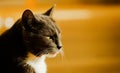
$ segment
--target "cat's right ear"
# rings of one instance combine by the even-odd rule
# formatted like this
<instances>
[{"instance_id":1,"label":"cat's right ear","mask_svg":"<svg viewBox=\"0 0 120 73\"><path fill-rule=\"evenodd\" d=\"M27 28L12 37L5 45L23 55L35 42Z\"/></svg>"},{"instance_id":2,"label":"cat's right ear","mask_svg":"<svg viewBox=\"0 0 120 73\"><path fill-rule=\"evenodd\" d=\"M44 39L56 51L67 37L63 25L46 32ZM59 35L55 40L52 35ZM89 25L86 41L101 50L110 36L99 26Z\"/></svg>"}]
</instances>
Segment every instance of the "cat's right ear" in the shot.
<instances>
[{"instance_id":1,"label":"cat's right ear","mask_svg":"<svg viewBox=\"0 0 120 73\"><path fill-rule=\"evenodd\" d=\"M55 3L54 6L53 6L43 14L51 17L52 17L54 9L55 9L56 5Z\"/></svg>"},{"instance_id":2,"label":"cat's right ear","mask_svg":"<svg viewBox=\"0 0 120 73\"><path fill-rule=\"evenodd\" d=\"M32 22L35 18L34 15L31 10L28 9L24 11L22 15L22 22L27 24L32 23Z\"/></svg>"}]
</instances>

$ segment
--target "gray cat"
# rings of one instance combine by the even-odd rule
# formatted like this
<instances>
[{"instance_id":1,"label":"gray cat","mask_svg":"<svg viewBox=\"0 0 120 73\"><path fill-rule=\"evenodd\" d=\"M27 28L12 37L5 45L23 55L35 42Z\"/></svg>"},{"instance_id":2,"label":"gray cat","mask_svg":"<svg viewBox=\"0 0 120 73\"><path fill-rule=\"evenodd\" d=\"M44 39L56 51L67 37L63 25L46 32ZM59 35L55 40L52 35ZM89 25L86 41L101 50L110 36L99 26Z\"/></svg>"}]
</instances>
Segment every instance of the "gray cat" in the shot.
<instances>
[{"instance_id":1,"label":"gray cat","mask_svg":"<svg viewBox=\"0 0 120 73\"><path fill-rule=\"evenodd\" d=\"M9 29L3 33L0 37L0 55L1 61L0 59L1 67L1 72L6 73L46 73L46 67L45 60L46 56L54 56L58 54L61 50L62 45L61 42L60 30L51 16L54 8L54 6L51 8L46 12L42 14L33 14L31 10L28 9L24 11L21 18L17 20L15 24Z\"/></svg>"}]
</instances>

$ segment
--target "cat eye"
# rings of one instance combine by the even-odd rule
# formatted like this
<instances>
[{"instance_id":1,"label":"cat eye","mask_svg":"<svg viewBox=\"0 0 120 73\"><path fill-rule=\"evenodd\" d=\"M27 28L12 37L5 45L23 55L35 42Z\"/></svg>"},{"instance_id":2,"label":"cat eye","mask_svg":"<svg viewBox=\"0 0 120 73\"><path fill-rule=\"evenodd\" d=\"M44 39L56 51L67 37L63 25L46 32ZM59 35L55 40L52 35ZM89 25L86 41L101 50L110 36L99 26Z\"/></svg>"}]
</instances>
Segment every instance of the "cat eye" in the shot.
<instances>
[{"instance_id":1,"label":"cat eye","mask_svg":"<svg viewBox=\"0 0 120 73\"><path fill-rule=\"evenodd\" d=\"M50 39L50 37L45 37L48 39Z\"/></svg>"},{"instance_id":2,"label":"cat eye","mask_svg":"<svg viewBox=\"0 0 120 73\"><path fill-rule=\"evenodd\" d=\"M53 40L53 36L49 36L51 37L49 38Z\"/></svg>"},{"instance_id":3,"label":"cat eye","mask_svg":"<svg viewBox=\"0 0 120 73\"><path fill-rule=\"evenodd\" d=\"M54 35L50 36L50 40L51 39L55 42L57 38L57 35L55 33Z\"/></svg>"},{"instance_id":4,"label":"cat eye","mask_svg":"<svg viewBox=\"0 0 120 73\"><path fill-rule=\"evenodd\" d=\"M53 36L50 36L45 38L49 39L52 39L53 41Z\"/></svg>"}]
</instances>

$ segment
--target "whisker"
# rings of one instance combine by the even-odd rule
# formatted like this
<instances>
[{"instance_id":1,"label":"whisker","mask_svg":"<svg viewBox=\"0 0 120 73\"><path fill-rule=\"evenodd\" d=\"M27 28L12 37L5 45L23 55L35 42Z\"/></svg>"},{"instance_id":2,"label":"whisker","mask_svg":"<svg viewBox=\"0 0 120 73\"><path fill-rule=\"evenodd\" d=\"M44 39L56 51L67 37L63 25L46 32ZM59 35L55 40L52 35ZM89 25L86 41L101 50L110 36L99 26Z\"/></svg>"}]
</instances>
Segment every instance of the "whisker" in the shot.
<instances>
[{"instance_id":1,"label":"whisker","mask_svg":"<svg viewBox=\"0 0 120 73\"><path fill-rule=\"evenodd\" d=\"M64 52L62 48L60 51L60 54L63 62L64 55Z\"/></svg>"}]
</instances>

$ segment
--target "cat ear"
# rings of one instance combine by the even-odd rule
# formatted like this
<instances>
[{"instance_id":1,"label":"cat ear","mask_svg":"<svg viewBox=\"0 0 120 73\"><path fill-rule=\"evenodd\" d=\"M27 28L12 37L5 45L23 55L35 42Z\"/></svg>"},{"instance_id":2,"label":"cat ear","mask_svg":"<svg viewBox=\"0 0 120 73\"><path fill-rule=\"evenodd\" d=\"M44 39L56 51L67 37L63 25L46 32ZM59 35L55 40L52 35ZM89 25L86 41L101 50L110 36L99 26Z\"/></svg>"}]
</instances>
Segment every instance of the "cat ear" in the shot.
<instances>
[{"instance_id":1,"label":"cat ear","mask_svg":"<svg viewBox=\"0 0 120 73\"><path fill-rule=\"evenodd\" d=\"M44 13L44 15L46 15L52 17L53 11L56 6L56 3L54 6L49 9L49 10Z\"/></svg>"},{"instance_id":2,"label":"cat ear","mask_svg":"<svg viewBox=\"0 0 120 73\"><path fill-rule=\"evenodd\" d=\"M26 23L30 23L34 20L34 16L31 10L28 9L24 11L22 17L22 21Z\"/></svg>"}]
</instances>

